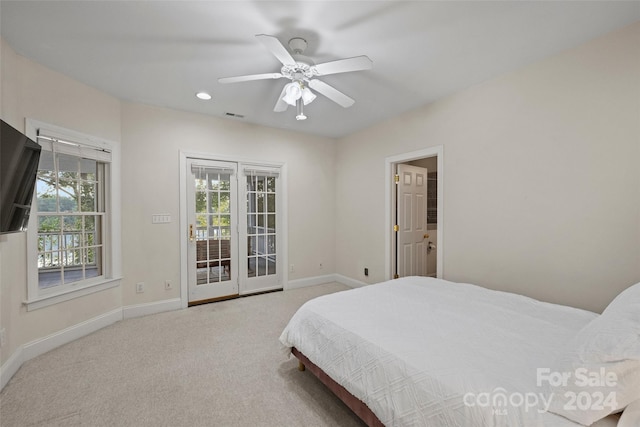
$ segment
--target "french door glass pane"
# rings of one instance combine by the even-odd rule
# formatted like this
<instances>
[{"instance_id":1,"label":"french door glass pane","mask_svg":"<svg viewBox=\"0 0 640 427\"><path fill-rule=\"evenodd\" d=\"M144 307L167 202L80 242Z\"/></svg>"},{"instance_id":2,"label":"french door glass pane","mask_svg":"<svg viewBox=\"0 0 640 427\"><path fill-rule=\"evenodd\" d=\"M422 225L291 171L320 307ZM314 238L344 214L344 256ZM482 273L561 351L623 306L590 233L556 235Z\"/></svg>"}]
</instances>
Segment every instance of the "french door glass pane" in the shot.
<instances>
[{"instance_id":1,"label":"french door glass pane","mask_svg":"<svg viewBox=\"0 0 640 427\"><path fill-rule=\"evenodd\" d=\"M269 235L268 238L268 253L271 254L275 255L276 253L276 236L274 235Z\"/></svg>"},{"instance_id":2,"label":"french door glass pane","mask_svg":"<svg viewBox=\"0 0 640 427\"><path fill-rule=\"evenodd\" d=\"M276 178L274 177L268 177L267 180L267 192L275 193L276 191Z\"/></svg>"},{"instance_id":3,"label":"french door glass pane","mask_svg":"<svg viewBox=\"0 0 640 427\"><path fill-rule=\"evenodd\" d=\"M211 213L218 213L219 203L218 197L219 199L218 193L214 192L209 192L208 195L209 201L209 205L208 212Z\"/></svg>"},{"instance_id":4,"label":"french door glass pane","mask_svg":"<svg viewBox=\"0 0 640 427\"><path fill-rule=\"evenodd\" d=\"M275 194L267 194L267 212L272 213L276 212L275 211Z\"/></svg>"},{"instance_id":5,"label":"french door glass pane","mask_svg":"<svg viewBox=\"0 0 640 427\"><path fill-rule=\"evenodd\" d=\"M209 170L203 168L196 172L195 184L196 194L195 200L196 224L195 236L196 240L196 284L201 285L227 281L231 280L231 236L230 183L231 175Z\"/></svg>"},{"instance_id":6,"label":"french door glass pane","mask_svg":"<svg viewBox=\"0 0 640 427\"><path fill-rule=\"evenodd\" d=\"M275 233L276 215L276 177L254 176L247 176L247 252L248 277L256 277L272 275L276 275L276 237Z\"/></svg>"},{"instance_id":7,"label":"french door glass pane","mask_svg":"<svg viewBox=\"0 0 640 427\"><path fill-rule=\"evenodd\" d=\"M265 276L266 274L266 258L264 257L259 257L258 260L258 275L261 276Z\"/></svg>"},{"instance_id":8,"label":"french door glass pane","mask_svg":"<svg viewBox=\"0 0 640 427\"><path fill-rule=\"evenodd\" d=\"M268 269L267 273L268 275L272 275L276 274L276 257L274 254L273 256L268 258Z\"/></svg>"},{"instance_id":9,"label":"french door glass pane","mask_svg":"<svg viewBox=\"0 0 640 427\"><path fill-rule=\"evenodd\" d=\"M219 212L224 213L229 213L230 211L230 194L227 192L221 192L219 196Z\"/></svg>"},{"instance_id":10,"label":"french door glass pane","mask_svg":"<svg viewBox=\"0 0 640 427\"><path fill-rule=\"evenodd\" d=\"M231 187L230 185L231 181L231 176L227 174L221 174L220 177L220 190L227 191L229 191Z\"/></svg>"},{"instance_id":11,"label":"french door glass pane","mask_svg":"<svg viewBox=\"0 0 640 427\"><path fill-rule=\"evenodd\" d=\"M264 194L260 193L257 193L257 212L261 213L265 212L264 205Z\"/></svg>"}]
</instances>

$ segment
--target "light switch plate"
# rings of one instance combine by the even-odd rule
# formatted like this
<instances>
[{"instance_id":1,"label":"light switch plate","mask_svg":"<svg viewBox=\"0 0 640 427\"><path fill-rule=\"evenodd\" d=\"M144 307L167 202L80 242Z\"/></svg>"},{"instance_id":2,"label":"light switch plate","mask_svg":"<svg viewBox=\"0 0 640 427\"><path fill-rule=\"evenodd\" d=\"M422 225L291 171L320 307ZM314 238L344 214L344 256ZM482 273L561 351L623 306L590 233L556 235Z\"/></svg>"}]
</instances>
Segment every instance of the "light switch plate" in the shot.
<instances>
[{"instance_id":1,"label":"light switch plate","mask_svg":"<svg viewBox=\"0 0 640 427\"><path fill-rule=\"evenodd\" d=\"M171 215L169 214L153 214L152 217L152 222L153 224L157 224L170 223L171 221Z\"/></svg>"}]
</instances>

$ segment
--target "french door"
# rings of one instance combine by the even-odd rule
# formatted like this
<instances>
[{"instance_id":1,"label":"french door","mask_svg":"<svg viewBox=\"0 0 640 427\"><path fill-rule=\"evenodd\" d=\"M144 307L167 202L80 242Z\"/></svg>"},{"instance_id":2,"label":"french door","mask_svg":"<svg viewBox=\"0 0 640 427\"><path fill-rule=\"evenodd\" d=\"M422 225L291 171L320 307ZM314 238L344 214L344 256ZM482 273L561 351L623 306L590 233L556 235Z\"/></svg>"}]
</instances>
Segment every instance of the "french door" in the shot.
<instances>
[{"instance_id":1,"label":"french door","mask_svg":"<svg viewBox=\"0 0 640 427\"><path fill-rule=\"evenodd\" d=\"M280 168L261 165L187 158L186 170L187 178L187 231L188 241L187 258L188 300L190 304L234 296L282 288L281 259L281 199Z\"/></svg>"},{"instance_id":2,"label":"french door","mask_svg":"<svg viewBox=\"0 0 640 427\"><path fill-rule=\"evenodd\" d=\"M240 249L245 258L241 267L241 293L250 293L282 288L280 254L281 242L281 190L279 168L240 166L243 172L240 182L244 189L243 199L247 202L242 206L247 209L242 212L241 239L242 243Z\"/></svg>"},{"instance_id":3,"label":"french door","mask_svg":"<svg viewBox=\"0 0 640 427\"><path fill-rule=\"evenodd\" d=\"M188 224L188 290L190 303L213 299L238 294L239 286L237 269L238 265L237 253L238 249L237 216L237 167L236 163L188 159L187 168L190 179L187 186Z\"/></svg>"}]
</instances>

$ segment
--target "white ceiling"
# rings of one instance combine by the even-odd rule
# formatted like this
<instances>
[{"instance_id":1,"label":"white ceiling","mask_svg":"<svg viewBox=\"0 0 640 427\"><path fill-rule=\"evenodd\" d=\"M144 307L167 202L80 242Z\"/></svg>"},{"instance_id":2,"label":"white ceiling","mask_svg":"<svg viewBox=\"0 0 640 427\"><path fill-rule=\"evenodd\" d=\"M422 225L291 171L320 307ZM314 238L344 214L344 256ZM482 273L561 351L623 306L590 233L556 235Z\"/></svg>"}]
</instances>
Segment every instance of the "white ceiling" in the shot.
<instances>
[{"instance_id":1,"label":"white ceiling","mask_svg":"<svg viewBox=\"0 0 640 427\"><path fill-rule=\"evenodd\" d=\"M227 113L245 115L241 121L331 137L342 137L465 88L580 44L618 28L640 20L640 2L592 1L274 1L2 1L0 5L1 36L20 54L82 82L122 99L222 117ZM326 76L323 80L356 100L355 106L344 109L321 95L304 109L309 119L297 122L293 107L281 114L272 110L286 80L267 80L221 85L217 78L245 74L278 72L282 64L253 36L257 34L275 35L285 46L291 37L302 37L309 43L305 54L318 63L365 54L374 62L372 70ZM210 101L200 101L193 95L198 91L209 91L214 98Z\"/></svg>"}]
</instances>

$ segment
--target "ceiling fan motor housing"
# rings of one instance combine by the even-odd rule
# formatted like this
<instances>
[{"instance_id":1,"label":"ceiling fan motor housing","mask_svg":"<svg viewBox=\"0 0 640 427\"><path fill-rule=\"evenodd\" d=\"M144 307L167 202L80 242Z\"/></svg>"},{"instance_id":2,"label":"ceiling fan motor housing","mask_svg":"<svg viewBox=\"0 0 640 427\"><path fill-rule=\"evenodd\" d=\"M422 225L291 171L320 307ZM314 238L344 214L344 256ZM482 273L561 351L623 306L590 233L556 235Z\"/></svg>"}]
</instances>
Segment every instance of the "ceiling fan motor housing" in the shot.
<instances>
[{"instance_id":1,"label":"ceiling fan motor housing","mask_svg":"<svg viewBox=\"0 0 640 427\"><path fill-rule=\"evenodd\" d=\"M293 53L292 56L295 61L295 64L285 64L281 69L281 75L294 81L300 81L304 79L308 79L318 75L317 71L313 68L315 64L311 59L303 54L307 46L307 42L302 38L297 37L289 40L288 45Z\"/></svg>"},{"instance_id":2,"label":"ceiling fan motor housing","mask_svg":"<svg viewBox=\"0 0 640 427\"><path fill-rule=\"evenodd\" d=\"M302 62L296 62L295 64L289 65L284 65L281 69L281 74L285 77L294 81L312 78L317 73L313 67L309 65Z\"/></svg>"}]
</instances>

